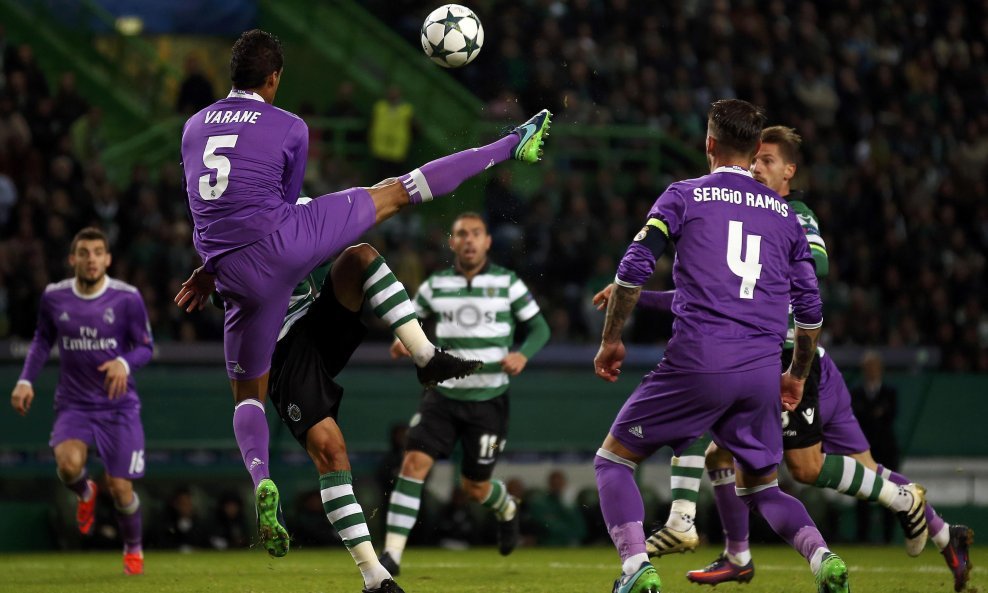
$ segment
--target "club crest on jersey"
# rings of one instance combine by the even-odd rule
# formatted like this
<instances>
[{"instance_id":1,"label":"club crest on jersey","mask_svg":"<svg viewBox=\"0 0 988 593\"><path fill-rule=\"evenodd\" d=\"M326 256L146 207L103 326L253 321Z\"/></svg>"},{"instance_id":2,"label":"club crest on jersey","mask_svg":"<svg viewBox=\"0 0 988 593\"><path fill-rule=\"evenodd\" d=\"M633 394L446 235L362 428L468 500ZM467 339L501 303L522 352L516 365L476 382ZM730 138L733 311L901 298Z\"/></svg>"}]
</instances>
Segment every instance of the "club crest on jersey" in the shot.
<instances>
[{"instance_id":1,"label":"club crest on jersey","mask_svg":"<svg viewBox=\"0 0 988 593\"><path fill-rule=\"evenodd\" d=\"M287 412L289 417L292 421L296 422L300 421L301 417L301 411L298 405L293 403L289 405Z\"/></svg>"},{"instance_id":2,"label":"club crest on jersey","mask_svg":"<svg viewBox=\"0 0 988 593\"><path fill-rule=\"evenodd\" d=\"M498 290L494 287L487 287L486 289L486 293L487 297L491 298L495 296L497 291Z\"/></svg>"},{"instance_id":3,"label":"club crest on jersey","mask_svg":"<svg viewBox=\"0 0 988 593\"><path fill-rule=\"evenodd\" d=\"M634 238L634 241L642 241L647 235L648 229L648 225L645 225Z\"/></svg>"},{"instance_id":4,"label":"club crest on jersey","mask_svg":"<svg viewBox=\"0 0 988 593\"><path fill-rule=\"evenodd\" d=\"M108 307L105 311L103 317L104 322L108 324L113 324L115 320L115 315L112 307Z\"/></svg>"}]
</instances>

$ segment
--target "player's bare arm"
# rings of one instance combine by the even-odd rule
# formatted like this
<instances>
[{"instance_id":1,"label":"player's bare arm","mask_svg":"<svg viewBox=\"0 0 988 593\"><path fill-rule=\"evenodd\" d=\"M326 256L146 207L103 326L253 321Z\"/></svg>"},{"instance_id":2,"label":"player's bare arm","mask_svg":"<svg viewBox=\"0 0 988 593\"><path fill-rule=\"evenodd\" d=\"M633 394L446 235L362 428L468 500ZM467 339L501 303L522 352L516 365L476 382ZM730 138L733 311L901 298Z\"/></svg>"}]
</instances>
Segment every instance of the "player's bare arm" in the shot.
<instances>
[{"instance_id":1,"label":"player's bare arm","mask_svg":"<svg viewBox=\"0 0 988 593\"><path fill-rule=\"evenodd\" d=\"M511 352L502 359L501 364L502 370L511 376L516 376L522 372L527 364L529 358L520 352Z\"/></svg>"},{"instance_id":2,"label":"player's bare arm","mask_svg":"<svg viewBox=\"0 0 988 593\"><path fill-rule=\"evenodd\" d=\"M97 369L105 374L104 386L110 399L113 400L125 394L127 387L127 379L129 374L126 365L118 359L111 359L101 364Z\"/></svg>"},{"instance_id":3,"label":"player's bare arm","mask_svg":"<svg viewBox=\"0 0 988 593\"><path fill-rule=\"evenodd\" d=\"M595 294L592 300L592 304L596 307L597 310L605 310L611 295L616 284L611 283Z\"/></svg>"},{"instance_id":4,"label":"player's bare arm","mask_svg":"<svg viewBox=\"0 0 988 593\"><path fill-rule=\"evenodd\" d=\"M205 271L203 267L199 267L192 274L182 285L180 290L174 298L174 302L179 308L183 308L190 313L196 310L202 310L205 306L210 296L215 290L215 275Z\"/></svg>"},{"instance_id":5,"label":"player's bare arm","mask_svg":"<svg viewBox=\"0 0 988 593\"><path fill-rule=\"evenodd\" d=\"M781 376L781 391L784 410L794 411L801 401L805 381L809 374L821 329L805 329L797 326L795 331L793 359L789 369Z\"/></svg>"},{"instance_id":6,"label":"player's bare arm","mask_svg":"<svg viewBox=\"0 0 988 593\"><path fill-rule=\"evenodd\" d=\"M22 381L17 383L11 394L11 404L14 410L21 416L26 416L31 406L34 396L33 386L29 383Z\"/></svg>"},{"instance_id":7,"label":"player's bare arm","mask_svg":"<svg viewBox=\"0 0 988 593\"><path fill-rule=\"evenodd\" d=\"M615 286L611 296L608 302L600 349L594 360L595 372L598 376L607 381L612 382L617 380L626 353L624 345L621 339L621 333L628 318L633 310L641 292L641 287L633 287Z\"/></svg>"}]
</instances>

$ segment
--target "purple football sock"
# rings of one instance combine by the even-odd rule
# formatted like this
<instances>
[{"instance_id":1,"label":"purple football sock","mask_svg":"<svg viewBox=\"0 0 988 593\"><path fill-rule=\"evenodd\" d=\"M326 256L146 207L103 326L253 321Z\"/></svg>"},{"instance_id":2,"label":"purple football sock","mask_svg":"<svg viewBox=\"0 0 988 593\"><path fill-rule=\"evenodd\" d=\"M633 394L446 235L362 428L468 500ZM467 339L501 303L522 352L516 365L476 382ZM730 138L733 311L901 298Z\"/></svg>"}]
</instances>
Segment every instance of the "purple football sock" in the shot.
<instances>
[{"instance_id":1,"label":"purple football sock","mask_svg":"<svg viewBox=\"0 0 988 593\"><path fill-rule=\"evenodd\" d=\"M928 526L928 530L931 536L940 532L943 528L945 523L941 516L937 513L931 504L927 501L924 511ZM908 478L879 464L878 464L875 472L884 478L898 485L906 485L912 482Z\"/></svg>"},{"instance_id":2,"label":"purple football sock","mask_svg":"<svg viewBox=\"0 0 988 593\"><path fill-rule=\"evenodd\" d=\"M594 461L594 466L602 513L611 538L618 550L622 562L632 556L645 553L645 537L642 523L644 519L644 507L642 497L635 481L632 467L600 456L600 450Z\"/></svg>"},{"instance_id":3,"label":"purple football sock","mask_svg":"<svg viewBox=\"0 0 988 593\"><path fill-rule=\"evenodd\" d=\"M116 507L116 516L122 539L124 543L124 553L140 553L142 550L142 517L138 495L134 492L132 502L124 507Z\"/></svg>"},{"instance_id":4,"label":"purple football sock","mask_svg":"<svg viewBox=\"0 0 988 593\"><path fill-rule=\"evenodd\" d=\"M716 506L724 532L728 552L735 554L748 550L749 528L749 509L737 495L735 489L735 472L733 468L707 471L713 486Z\"/></svg>"},{"instance_id":5,"label":"purple football sock","mask_svg":"<svg viewBox=\"0 0 988 593\"><path fill-rule=\"evenodd\" d=\"M399 177L408 192L411 203L416 204L453 192L464 181L495 165L511 158L512 151L519 141L519 135L512 133L497 141L481 147L469 149L437 159Z\"/></svg>"},{"instance_id":6,"label":"purple football sock","mask_svg":"<svg viewBox=\"0 0 988 593\"><path fill-rule=\"evenodd\" d=\"M86 468L83 469L79 476L71 483L62 481L67 488L73 492L82 500L87 500L91 493L88 482L88 473Z\"/></svg>"},{"instance_id":7,"label":"purple football sock","mask_svg":"<svg viewBox=\"0 0 988 593\"><path fill-rule=\"evenodd\" d=\"M270 477L268 464L269 454L269 431L264 410L264 405L256 399L248 399L241 402L236 406L233 419L233 424L236 440L242 454L244 463L252 478L255 490L261 480Z\"/></svg>"},{"instance_id":8,"label":"purple football sock","mask_svg":"<svg viewBox=\"0 0 988 593\"><path fill-rule=\"evenodd\" d=\"M738 489L739 498L753 511L757 512L765 519L775 532L800 553L809 562L817 549L822 548L827 549L826 543L802 504L796 499L782 492L776 484L768 487L744 489Z\"/></svg>"}]
</instances>

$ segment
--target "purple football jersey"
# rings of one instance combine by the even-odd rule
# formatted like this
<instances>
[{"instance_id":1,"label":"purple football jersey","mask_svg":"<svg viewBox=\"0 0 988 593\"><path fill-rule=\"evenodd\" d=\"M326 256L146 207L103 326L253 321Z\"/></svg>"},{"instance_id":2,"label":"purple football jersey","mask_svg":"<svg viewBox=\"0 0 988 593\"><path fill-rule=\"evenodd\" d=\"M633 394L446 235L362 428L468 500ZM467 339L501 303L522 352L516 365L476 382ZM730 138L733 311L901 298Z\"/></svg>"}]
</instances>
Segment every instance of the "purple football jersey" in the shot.
<instances>
[{"instance_id":1,"label":"purple football jersey","mask_svg":"<svg viewBox=\"0 0 988 593\"><path fill-rule=\"evenodd\" d=\"M189 203L194 222L194 244L204 262L230 251L250 244L271 234L286 221L301 189L308 151L308 130L306 124L297 116L267 103L256 93L233 90L229 95L193 115L184 126L182 140L182 156Z\"/></svg>"},{"instance_id":2,"label":"purple football jersey","mask_svg":"<svg viewBox=\"0 0 988 593\"><path fill-rule=\"evenodd\" d=\"M41 299L37 328L19 379L33 383L46 361L53 345L57 345L60 355L60 375L54 398L56 409L101 409L140 406L132 372L143 366L151 359L153 348L149 321L143 301L137 289L129 284L107 277L103 289L92 295L83 295L77 292L74 278L48 285ZM111 401L104 385L105 373L96 369L103 363L116 358L122 359L131 371L125 395Z\"/></svg>"},{"instance_id":3,"label":"purple football jersey","mask_svg":"<svg viewBox=\"0 0 988 593\"><path fill-rule=\"evenodd\" d=\"M677 288L671 308L676 318L662 365L683 371L724 373L778 364L785 335L790 301L798 324L811 329L822 324L822 310L813 263L805 236L795 214L783 198L751 177L748 171L739 167L722 167L707 176L671 184L652 206L646 226L633 243L619 268L617 282L638 287L645 281L640 270L654 270L654 256L638 243L652 227L666 229L677 250L672 274Z\"/></svg>"}]
</instances>

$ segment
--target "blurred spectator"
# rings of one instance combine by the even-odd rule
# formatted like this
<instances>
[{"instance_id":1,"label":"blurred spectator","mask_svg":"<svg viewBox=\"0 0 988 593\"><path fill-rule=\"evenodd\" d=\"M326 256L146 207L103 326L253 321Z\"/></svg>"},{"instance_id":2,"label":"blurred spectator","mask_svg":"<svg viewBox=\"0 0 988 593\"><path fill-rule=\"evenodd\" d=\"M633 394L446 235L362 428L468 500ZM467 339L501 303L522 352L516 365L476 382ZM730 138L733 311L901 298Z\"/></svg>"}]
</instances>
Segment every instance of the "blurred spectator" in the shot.
<instances>
[{"instance_id":1,"label":"blurred spectator","mask_svg":"<svg viewBox=\"0 0 988 593\"><path fill-rule=\"evenodd\" d=\"M462 488L456 486L452 492L451 498L441 511L436 531L439 546L448 549L467 549L472 545L478 543L479 525L477 519L470 509L470 499Z\"/></svg>"},{"instance_id":2,"label":"blurred spectator","mask_svg":"<svg viewBox=\"0 0 988 593\"><path fill-rule=\"evenodd\" d=\"M376 179L395 177L405 172L408 167L406 163L412 142L414 109L411 104L403 100L400 88L396 85L391 85L388 89L386 97L375 102L373 106L368 137L371 155L376 163Z\"/></svg>"},{"instance_id":3,"label":"blurred spectator","mask_svg":"<svg viewBox=\"0 0 988 593\"><path fill-rule=\"evenodd\" d=\"M191 490L184 487L173 492L164 511L156 540L159 547L165 548L176 549L181 552L188 552L208 546L207 530L199 513L195 506Z\"/></svg>"},{"instance_id":4,"label":"blurred spectator","mask_svg":"<svg viewBox=\"0 0 988 593\"><path fill-rule=\"evenodd\" d=\"M71 72L63 72L59 79L59 84L54 99L53 115L58 123L59 130L66 130L80 117L88 111L89 103L77 92L75 74Z\"/></svg>"},{"instance_id":5,"label":"blurred spectator","mask_svg":"<svg viewBox=\"0 0 988 593\"><path fill-rule=\"evenodd\" d=\"M204 74L198 57L190 52L185 58L184 68L185 76L181 84L176 103L176 110L180 113L190 115L197 112L211 104L216 100L212 83Z\"/></svg>"},{"instance_id":6,"label":"blurred spectator","mask_svg":"<svg viewBox=\"0 0 988 593\"><path fill-rule=\"evenodd\" d=\"M223 550L233 548L244 548L250 546L250 539L243 501L235 492L228 491L221 494L217 502L210 531L209 542L214 549Z\"/></svg>"},{"instance_id":7,"label":"blurred spectator","mask_svg":"<svg viewBox=\"0 0 988 593\"><path fill-rule=\"evenodd\" d=\"M533 499L529 507L529 517L537 532L537 541L539 545L561 547L570 547L580 545L586 536L587 529L583 516L573 503L572 498L567 490L567 480L563 471L555 470L549 474L547 482L547 492L543 495Z\"/></svg>"},{"instance_id":8,"label":"blurred spectator","mask_svg":"<svg viewBox=\"0 0 988 593\"><path fill-rule=\"evenodd\" d=\"M297 499L295 513L295 519L292 525L292 537L295 542L304 546L326 546L340 543L340 540L327 518L319 490L312 490L302 493Z\"/></svg>"},{"instance_id":9,"label":"blurred spectator","mask_svg":"<svg viewBox=\"0 0 988 593\"><path fill-rule=\"evenodd\" d=\"M862 381L851 390L853 411L871 447L871 453L876 462L891 470L895 471L899 469L900 455L894 428L897 411L897 389L883 382L883 361L877 352L867 351L862 358ZM859 501L857 507L857 541L870 542L872 510L881 510L883 517L882 542L890 543L895 522L893 514L885 509L875 509L865 501Z\"/></svg>"}]
</instances>

